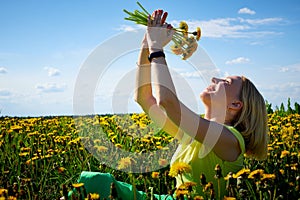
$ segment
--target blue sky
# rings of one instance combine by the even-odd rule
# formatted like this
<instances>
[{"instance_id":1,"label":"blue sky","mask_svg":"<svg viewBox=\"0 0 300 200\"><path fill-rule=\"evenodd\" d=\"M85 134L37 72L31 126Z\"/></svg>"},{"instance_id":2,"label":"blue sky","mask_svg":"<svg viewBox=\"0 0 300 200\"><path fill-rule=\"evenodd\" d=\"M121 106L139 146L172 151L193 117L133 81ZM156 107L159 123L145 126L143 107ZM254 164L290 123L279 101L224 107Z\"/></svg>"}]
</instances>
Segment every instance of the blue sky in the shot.
<instances>
[{"instance_id":1,"label":"blue sky","mask_svg":"<svg viewBox=\"0 0 300 200\"><path fill-rule=\"evenodd\" d=\"M112 40L116 35L135 31L138 27L134 23L123 20L126 15L122 10L126 9L130 11L138 8L136 1L105 1L53 0L37 1L29 0L19 1L0 1L0 25L1 29L0 46L0 115L9 116L70 115L74 114L73 106L75 85L83 65L93 51L107 40ZM150 1L139 1L150 11L160 7L169 13L168 21L176 26L180 20L185 20L192 29L198 26L202 28L203 36L199 43L199 49L204 50L222 75L244 75L254 82L263 95L273 106L278 105L282 102L286 103L289 96L293 102L300 102L300 82L299 78L300 68L300 2L296 0L279 1L237 0L218 1L214 0L195 0L174 2L170 0ZM109 68L99 80L94 95L95 113L107 113L112 112L111 105L114 88L128 72L133 70L137 55L137 51L122 56L118 61L112 63ZM205 86L205 81L194 71L185 67L184 61L174 58L170 55L168 59L175 71L183 76L193 89L199 105L198 112L202 112L201 105L197 95ZM128 102L128 112L141 111L129 97ZM137 37L135 41L139 42L141 38Z\"/></svg>"}]
</instances>

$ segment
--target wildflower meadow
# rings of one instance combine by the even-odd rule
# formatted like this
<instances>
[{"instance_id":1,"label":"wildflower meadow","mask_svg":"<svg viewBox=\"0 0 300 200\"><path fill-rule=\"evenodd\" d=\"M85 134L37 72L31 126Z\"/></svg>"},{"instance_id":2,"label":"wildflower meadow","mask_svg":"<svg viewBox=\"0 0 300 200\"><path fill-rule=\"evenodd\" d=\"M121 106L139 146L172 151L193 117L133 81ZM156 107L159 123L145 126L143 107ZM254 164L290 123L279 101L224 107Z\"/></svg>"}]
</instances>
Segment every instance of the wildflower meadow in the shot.
<instances>
[{"instance_id":1,"label":"wildflower meadow","mask_svg":"<svg viewBox=\"0 0 300 200\"><path fill-rule=\"evenodd\" d=\"M171 194L173 199L218 199L218 186L206 182L204 173L197 182L187 182L179 188L175 188L175 181L174 176L189 172L190 166L186 163L178 163L173 166L168 165L167 158L172 156L168 150L177 146L179 141L162 131L157 131L151 120L143 113L133 113L125 115L62 116L36 117L0 117L0 173L0 199L103 199L102 194L91 193L85 192L83 183L78 183L78 179L82 171L105 172L112 174L116 180L133 184L136 189L145 192L145 199L155 199L151 194ZM236 173L223 174L217 165L215 169L217 178L226 180L227 199L300 199L300 187L300 142L299 138L300 126L300 110L298 102L293 107L288 99L288 105L274 108L268 103L268 117L269 135L268 156L265 161L257 161L246 158L243 169ZM122 149L137 155L149 152L149 161L156 170L154 171L135 157L123 157L114 149ZM138 165L143 173L130 173L123 169L129 168L133 162ZM112 186L110 199L121 199L115 191ZM195 194L193 187L202 187L204 195ZM101 158L105 160L113 159L116 163L108 166ZM72 196L68 195L70 191L79 191ZM158 150L162 152L158 155L150 153Z\"/></svg>"}]
</instances>

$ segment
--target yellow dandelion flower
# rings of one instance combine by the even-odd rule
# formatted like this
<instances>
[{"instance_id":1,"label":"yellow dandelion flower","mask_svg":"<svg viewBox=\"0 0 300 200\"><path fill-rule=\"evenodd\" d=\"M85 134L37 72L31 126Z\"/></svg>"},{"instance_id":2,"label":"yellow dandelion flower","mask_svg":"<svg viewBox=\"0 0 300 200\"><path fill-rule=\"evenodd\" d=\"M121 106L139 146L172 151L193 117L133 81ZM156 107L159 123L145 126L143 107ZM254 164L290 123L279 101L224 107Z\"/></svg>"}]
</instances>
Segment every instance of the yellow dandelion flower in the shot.
<instances>
[{"instance_id":1,"label":"yellow dandelion flower","mask_svg":"<svg viewBox=\"0 0 300 200\"><path fill-rule=\"evenodd\" d=\"M176 189L175 194L176 198L179 198L181 196L190 194L189 193L189 191L184 188L178 187L180 188Z\"/></svg>"},{"instance_id":2,"label":"yellow dandelion flower","mask_svg":"<svg viewBox=\"0 0 300 200\"><path fill-rule=\"evenodd\" d=\"M152 172L152 178L156 179L159 178L159 174L161 173L158 172Z\"/></svg>"},{"instance_id":3,"label":"yellow dandelion flower","mask_svg":"<svg viewBox=\"0 0 300 200\"><path fill-rule=\"evenodd\" d=\"M75 188L79 188L84 186L84 183L76 183L71 185Z\"/></svg>"},{"instance_id":4,"label":"yellow dandelion flower","mask_svg":"<svg viewBox=\"0 0 300 200\"><path fill-rule=\"evenodd\" d=\"M237 178L241 176L245 176L249 174L250 173L250 169L242 168L244 169L242 169L235 174L234 173L233 178Z\"/></svg>"},{"instance_id":5,"label":"yellow dandelion flower","mask_svg":"<svg viewBox=\"0 0 300 200\"><path fill-rule=\"evenodd\" d=\"M181 21L179 25L179 28L186 32L188 32L188 25L185 21Z\"/></svg>"},{"instance_id":6,"label":"yellow dandelion flower","mask_svg":"<svg viewBox=\"0 0 300 200\"><path fill-rule=\"evenodd\" d=\"M160 166L165 166L169 163L168 162L166 159L160 158L158 162Z\"/></svg>"},{"instance_id":7,"label":"yellow dandelion flower","mask_svg":"<svg viewBox=\"0 0 300 200\"><path fill-rule=\"evenodd\" d=\"M109 132L108 137L112 137L116 134L114 132Z\"/></svg>"},{"instance_id":8,"label":"yellow dandelion flower","mask_svg":"<svg viewBox=\"0 0 300 200\"><path fill-rule=\"evenodd\" d=\"M224 180L228 181L229 179L233 178L233 173L231 172L227 174L224 178Z\"/></svg>"},{"instance_id":9,"label":"yellow dandelion flower","mask_svg":"<svg viewBox=\"0 0 300 200\"><path fill-rule=\"evenodd\" d=\"M58 169L58 173L63 173L65 170L65 168L63 167L59 167Z\"/></svg>"},{"instance_id":10,"label":"yellow dandelion flower","mask_svg":"<svg viewBox=\"0 0 300 200\"><path fill-rule=\"evenodd\" d=\"M30 182L31 180L31 178L23 178L20 180L24 183Z\"/></svg>"},{"instance_id":11,"label":"yellow dandelion flower","mask_svg":"<svg viewBox=\"0 0 300 200\"><path fill-rule=\"evenodd\" d=\"M96 146L97 151L101 152L105 152L109 149L107 147L103 146Z\"/></svg>"},{"instance_id":12,"label":"yellow dandelion flower","mask_svg":"<svg viewBox=\"0 0 300 200\"><path fill-rule=\"evenodd\" d=\"M152 141L146 138L142 138L141 141L143 142L150 143Z\"/></svg>"},{"instance_id":13,"label":"yellow dandelion flower","mask_svg":"<svg viewBox=\"0 0 300 200\"><path fill-rule=\"evenodd\" d=\"M296 171L297 169L298 163L293 163L295 164L291 164L290 168L292 168L290 169Z\"/></svg>"},{"instance_id":14,"label":"yellow dandelion flower","mask_svg":"<svg viewBox=\"0 0 300 200\"><path fill-rule=\"evenodd\" d=\"M261 180L274 179L276 178L276 175L274 174L263 174L262 178L261 179Z\"/></svg>"},{"instance_id":15,"label":"yellow dandelion flower","mask_svg":"<svg viewBox=\"0 0 300 200\"><path fill-rule=\"evenodd\" d=\"M119 170L126 169L130 167L131 167L132 163L135 162L134 159L133 159L129 157L124 157L126 158L121 158L121 160L119 160L118 165L118 167L117 167Z\"/></svg>"},{"instance_id":16,"label":"yellow dandelion flower","mask_svg":"<svg viewBox=\"0 0 300 200\"><path fill-rule=\"evenodd\" d=\"M88 199L95 200L96 200L100 199L100 195L96 193L89 193L88 195Z\"/></svg>"},{"instance_id":17,"label":"yellow dandelion flower","mask_svg":"<svg viewBox=\"0 0 300 200\"><path fill-rule=\"evenodd\" d=\"M117 135L115 135L111 137L110 139L114 144L115 142L116 137L117 139Z\"/></svg>"},{"instance_id":18,"label":"yellow dandelion flower","mask_svg":"<svg viewBox=\"0 0 300 200\"><path fill-rule=\"evenodd\" d=\"M236 198L234 197L226 197L226 196L222 199L225 200L236 200Z\"/></svg>"},{"instance_id":19,"label":"yellow dandelion flower","mask_svg":"<svg viewBox=\"0 0 300 200\"><path fill-rule=\"evenodd\" d=\"M101 140L99 139L95 139L94 142L96 144L101 144Z\"/></svg>"},{"instance_id":20,"label":"yellow dandelion flower","mask_svg":"<svg viewBox=\"0 0 300 200\"><path fill-rule=\"evenodd\" d=\"M119 144L115 144L115 147L120 148L122 148L122 145L118 143Z\"/></svg>"},{"instance_id":21,"label":"yellow dandelion flower","mask_svg":"<svg viewBox=\"0 0 300 200\"><path fill-rule=\"evenodd\" d=\"M15 126L11 126L10 129L14 131L16 131L22 129L24 127L17 125L13 125Z\"/></svg>"},{"instance_id":22,"label":"yellow dandelion flower","mask_svg":"<svg viewBox=\"0 0 300 200\"><path fill-rule=\"evenodd\" d=\"M264 170L260 169L259 169L252 171L248 176L248 178L253 179L260 179L258 178L262 177L263 173L264 175Z\"/></svg>"},{"instance_id":23,"label":"yellow dandelion flower","mask_svg":"<svg viewBox=\"0 0 300 200\"><path fill-rule=\"evenodd\" d=\"M290 154L290 152L286 150L283 150L281 153L280 159L281 158L283 158Z\"/></svg>"},{"instance_id":24,"label":"yellow dandelion flower","mask_svg":"<svg viewBox=\"0 0 300 200\"><path fill-rule=\"evenodd\" d=\"M172 52L176 55L181 55L183 52L183 50L181 46L175 44L170 47Z\"/></svg>"},{"instance_id":25,"label":"yellow dandelion flower","mask_svg":"<svg viewBox=\"0 0 300 200\"><path fill-rule=\"evenodd\" d=\"M196 40L199 41L201 37L201 31L200 27L197 27L196 31L197 35L196 36Z\"/></svg>"},{"instance_id":26,"label":"yellow dandelion flower","mask_svg":"<svg viewBox=\"0 0 300 200\"><path fill-rule=\"evenodd\" d=\"M196 196L195 196L193 200L204 200L204 197L198 195Z\"/></svg>"},{"instance_id":27,"label":"yellow dandelion flower","mask_svg":"<svg viewBox=\"0 0 300 200\"><path fill-rule=\"evenodd\" d=\"M205 185L204 190L204 191L208 191L214 188L213 183L211 182L209 182Z\"/></svg>"},{"instance_id":28,"label":"yellow dandelion flower","mask_svg":"<svg viewBox=\"0 0 300 200\"><path fill-rule=\"evenodd\" d=\"M268 151L273 151L275 149L272 147L268 147Z\"/></svg>"},{"instance_id":29,"label":"yellow dandelion flower","mask_svg":"<svg viewBox=\"0 0 300 200\"><path fill-rule=\"evenodd\" d=\"M24 155L24 157L30 154L29 152L23 152L18 154L20 155L18 156L23 157Z\"/></svg>"},{"instance_id":30,"label":"yellow dandelion flower","mask_svg":"<svg viewBox=\"0 0 300 200\"><path fill-rule=\"evenodd\" d=\"M283 175L285 172L283 169L280 169L279 172Z\"/></svg>"},{"instance_id":31,"label":"yellow dandelion flower","mask_svg":"<svg viewBox=\"0 0 300 200\"><path fill-rule=\"evenodd\" d=\"M28 165L32 164L33 166L34 162L32 162L36 160L40 158L36 156L26 161L25 163Z\"/></svg>"},{"instance_id":32,"label":"yellow dandelion flower","mask_svg":"<svg viewBox=\"0 0 300 200\"><path fill-rule=\"evenodd\" d=\"M19 150L24 151L30 151L32 149L29 147L23 147Z\"/></svg>"},{"instance_id":33,"label":"yellow dandelion flower","mask_svg":"<svg viewBox=\"0 0 300 200\"><path fill-rule=\"evenodd\" d=\"M297 152L293 152L292 151L291 156L297 156L299 154ZM295 142L297 141L292 141Z\"/></svg>"},{"instance_id":34,"label":"yellow dandelion flower","mask_svg":"<svg viewBox=\"0 0 300 200\"><path fill-rule=\"evenodd\" d=\"M3 195L8 194L8 190L6 189L0 188L0 195Z\"/></svg>"},{"instance_id":35,"label":"yellow dandelion flower","mask_svg":"<svg viewBox=\"0 0 300 200\"><path fill-rule=\"evenodd\" d=\"M189 189L190 188L195 186L198 184L195 182L186 182L185 181L184 186Z\"/></svg>"},{"instance_id":36,"label":"yellow dandelion flower","mask_svg":"<svg viewBox=\"0 0 300 200\"><path fill-rule=\"evenodd\" d=\"M187 173L191 172L191 166L189 164L182 162L177 162L175 163L170 167L169 176L174 177L180 174Z\"/></svg>"},{"instance_id":37,"label":"yellow dandelion flower","mask_svg":"<svg viewBox=\"0 0 300 200\"><path fill-rule=\"evenodd\" d=\"M30 137L40 134L36 131L34 132L32 132L26 135L29 137Z\"/></svg>"}]
</instances>

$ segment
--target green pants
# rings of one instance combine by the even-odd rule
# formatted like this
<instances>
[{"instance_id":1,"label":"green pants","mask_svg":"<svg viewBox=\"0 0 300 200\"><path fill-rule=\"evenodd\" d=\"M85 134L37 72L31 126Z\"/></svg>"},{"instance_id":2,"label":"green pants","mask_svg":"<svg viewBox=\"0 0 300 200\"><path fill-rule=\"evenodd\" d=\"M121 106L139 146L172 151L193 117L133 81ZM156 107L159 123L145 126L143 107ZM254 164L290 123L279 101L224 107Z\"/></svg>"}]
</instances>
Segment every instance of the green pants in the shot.
<instances>
[{"instance_id":1,"label":"green pants","mask_svg":"<svg viewBox=\"0 0 300 200\"><path fill-rule=\"evenodd\" d=\"M123 200L134 200L134 196L133 189L132 185L127 183L115 180L113 176L112 175L108 173L92 172L83 171L80 176L79 180L77 181L80 183L84 183L84 186L86 190L87 194L92 193L97 193L100 195L100 199L104 198L109 199L111 188L111 184L114 183L119 198ZM141 191L136 190L136 200L142 200L146 199L146 193ZM169 195L160 195L154 194L155 198L163 200L169 200L174 199ZM72 195L72 191L69 195L70 196Z\"/></svg>"}]
</instances>

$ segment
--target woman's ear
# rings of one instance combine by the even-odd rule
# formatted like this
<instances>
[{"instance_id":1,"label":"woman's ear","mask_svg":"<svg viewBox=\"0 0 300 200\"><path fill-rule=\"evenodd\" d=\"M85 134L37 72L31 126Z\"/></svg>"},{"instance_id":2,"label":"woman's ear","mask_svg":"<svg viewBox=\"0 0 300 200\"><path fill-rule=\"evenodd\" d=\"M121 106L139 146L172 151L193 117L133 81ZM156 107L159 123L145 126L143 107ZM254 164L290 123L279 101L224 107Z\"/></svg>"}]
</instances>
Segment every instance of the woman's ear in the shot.
<instances>
[{"instance_id":1,"label":"woman's ear","mask_svg":"<svg viewBox=\"0 0 300 200\"><path fill-rule=\"evenodd\" d=\"M235 101L233 102L229 105L229 107L230 109L235 110L240 110L243 106L243 102L239 101Z\"/></svg>"}]
</instances>

